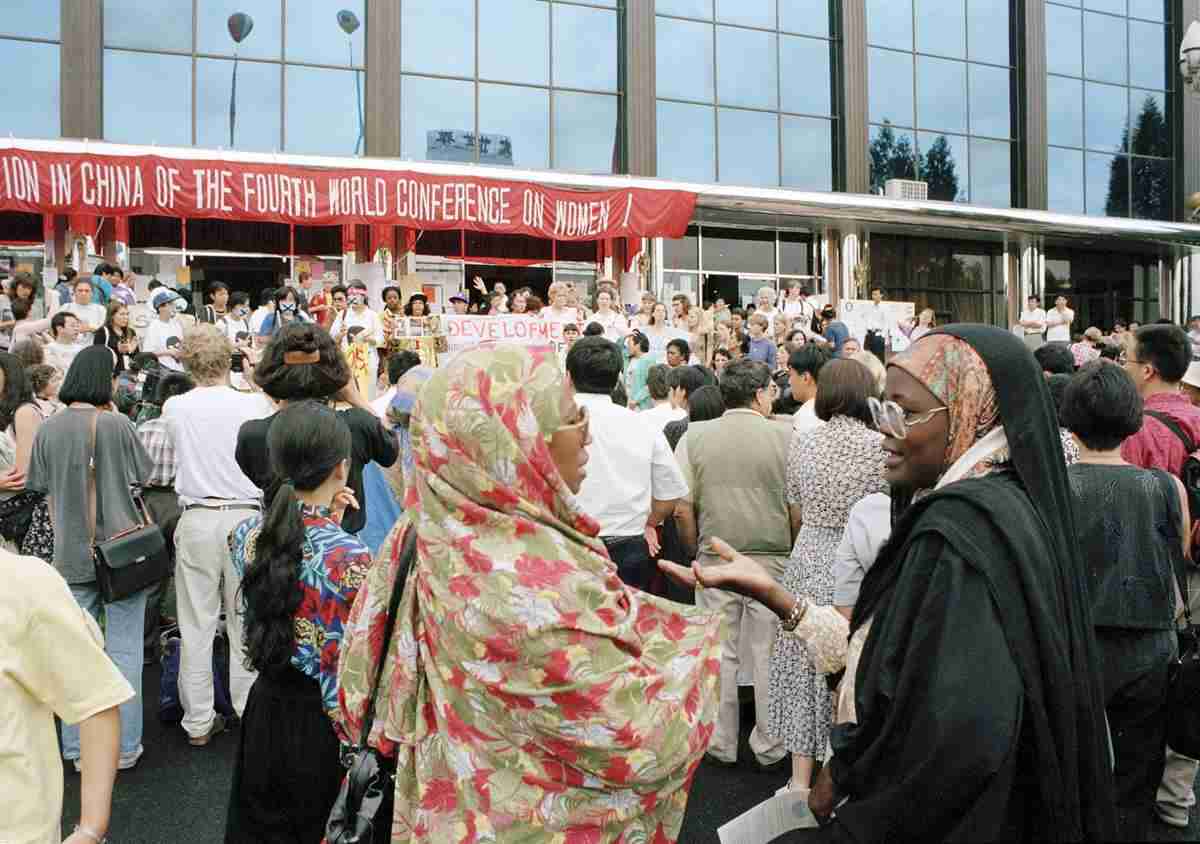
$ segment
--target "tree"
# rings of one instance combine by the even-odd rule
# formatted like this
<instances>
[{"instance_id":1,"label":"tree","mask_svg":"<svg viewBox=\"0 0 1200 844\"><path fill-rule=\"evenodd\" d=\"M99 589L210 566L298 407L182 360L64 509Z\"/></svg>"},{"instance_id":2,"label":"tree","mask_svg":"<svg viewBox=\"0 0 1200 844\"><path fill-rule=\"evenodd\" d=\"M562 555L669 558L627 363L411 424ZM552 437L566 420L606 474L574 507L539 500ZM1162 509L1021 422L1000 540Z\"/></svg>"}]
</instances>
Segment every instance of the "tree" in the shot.
<instances>
[{"instance_id":1,"label":"tree","mask_svg":"<svg viewBox=\"0 0 1200 844\"><path fill-rule=\"evenodd\" d=\"M931 146L924 157L920 178L927 182L929 198L938 200L953 201L958 197L959 185L953 153L945 136L940 134Z\"/></svg>"},{"instance_id":2,"label":"tree","mask_svg":"<svg viewBox=\"0 0 1200 844\"><path fill-rule=\"evenodd\" d=\"M1127 125L1123 133L1120 149L1121 153L1132 153L1132 158L1126 154L1117 154L1110 166L1110 177L1104 212L1110 216L1128 217L1132 208L1132 215L1141 218L1171 220L1173 210L1170 162L1140 157L1145 155L1169 159L1171 152L1170 134L1167 121L1155 97L1149 94L1145 98L1132 130Z\"/></svg>"},{"instance_id":3,"label":"tree","mask_svg":"<svg viewBox=\"0 0 1200 844\"><path fill-rule=\"evenodd\" d=\"M887 180L892 178L911 179L916 178L917 159L909 134L902 134L898 140L890 122L885 121L869 147L871 188L876 193L882 191Z\"/></svg>"}]
</instances>

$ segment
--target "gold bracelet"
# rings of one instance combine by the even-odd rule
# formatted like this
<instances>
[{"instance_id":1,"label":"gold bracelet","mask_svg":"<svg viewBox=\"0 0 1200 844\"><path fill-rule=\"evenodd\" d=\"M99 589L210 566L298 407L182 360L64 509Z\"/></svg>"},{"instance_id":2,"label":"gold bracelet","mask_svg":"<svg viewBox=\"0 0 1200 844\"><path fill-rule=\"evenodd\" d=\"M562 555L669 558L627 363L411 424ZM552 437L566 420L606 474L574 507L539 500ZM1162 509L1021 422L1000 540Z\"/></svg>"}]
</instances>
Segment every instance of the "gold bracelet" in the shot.
<instances>
[{"instance_id":1,"label":"gold bracelet","mask_svg":"<svg viewBox=\"0 0 1200 844\"><path fill-rule=\"evenodd\" d=\"M795 630L799 623L805 616L808 606L807 602L803 597L795 596L795 603L787 618L781 622L781 627L784 631L791 632Z\"/></svg>"}]
</instances>

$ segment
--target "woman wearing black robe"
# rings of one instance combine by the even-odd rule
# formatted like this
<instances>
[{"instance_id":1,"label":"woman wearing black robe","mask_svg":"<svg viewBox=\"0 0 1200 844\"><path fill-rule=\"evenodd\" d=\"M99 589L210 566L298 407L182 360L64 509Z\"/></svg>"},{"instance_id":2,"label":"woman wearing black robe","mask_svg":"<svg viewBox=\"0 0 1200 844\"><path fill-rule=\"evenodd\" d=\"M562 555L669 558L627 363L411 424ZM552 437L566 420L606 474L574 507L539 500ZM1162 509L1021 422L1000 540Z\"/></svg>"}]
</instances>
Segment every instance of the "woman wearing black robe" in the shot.
<instances>
[{"instance_id":1,"label":"woman wearing black robe","mask_svg":"<svg viewBox=\"0 0 1200 844\"><path fill-rule=\"evenodd\" d=\"M897 515L891 537L865 578L850 626L853 632L870 624L855 675L856 722L836 725L830 739L834 754L813 788L809 803L820 817L840 802L821 839L835 842L1108 840L1114 833L1111 763L1085 577L1074 538L1073 515L1058 430L1042 374L1024 344L1006 332L991 327L959 325L932 332L888 365L888 406L878 408ZM757 597L784 618L806 609L742 557L725 566L691 571L706 586L720 586Z\"/></svg>"}]
</instances>

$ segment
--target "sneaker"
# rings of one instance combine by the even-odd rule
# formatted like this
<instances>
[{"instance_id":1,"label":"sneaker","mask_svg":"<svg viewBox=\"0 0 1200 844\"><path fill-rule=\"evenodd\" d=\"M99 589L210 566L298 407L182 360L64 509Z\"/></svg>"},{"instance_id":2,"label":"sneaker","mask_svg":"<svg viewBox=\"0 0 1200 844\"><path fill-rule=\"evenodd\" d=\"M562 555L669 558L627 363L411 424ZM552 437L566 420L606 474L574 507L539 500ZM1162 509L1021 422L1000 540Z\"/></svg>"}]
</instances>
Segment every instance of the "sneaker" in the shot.
<instances>
[{"instance_id":1,"label":"sneaker","mask_svg":"<svg viewBox=\"0 0 1200 844\"><path fill-rule=\"evenodd\" d=\"M203 747L208 745L213 737L226 730L227 724L225 717L220 714L216 714L211 727L205 734L198 736L189 736L188 739L189 744L195 747Z\"/></svg>"},{"instance_id":2,"label":"sneaker","mask_svg":"<svg viewBox=\"0 0 1200 844\"><path fill-rule=\"evenodd\" d=\"M136 750L128 753L121 753L118 762L118 770L124 771L129 770L135 767L144 753L144 746L139 744ZM82 769L81 760L77 759L71 760L76 773L81 773Z\"/></svg>"}]
</instances>

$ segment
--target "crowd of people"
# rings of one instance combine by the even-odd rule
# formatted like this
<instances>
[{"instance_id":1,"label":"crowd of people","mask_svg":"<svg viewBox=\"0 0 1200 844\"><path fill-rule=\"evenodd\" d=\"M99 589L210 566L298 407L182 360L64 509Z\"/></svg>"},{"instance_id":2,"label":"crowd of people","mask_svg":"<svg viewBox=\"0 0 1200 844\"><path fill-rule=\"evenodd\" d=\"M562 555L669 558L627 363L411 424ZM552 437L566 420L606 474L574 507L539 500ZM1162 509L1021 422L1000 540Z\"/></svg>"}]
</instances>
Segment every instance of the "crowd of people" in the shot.
<instances>
[{"instance_id":1,"label":"crowd of people","mask_svg":"<svg viewBox=\"0 0 1200 844\"><path fill-rule=\"evenodd\" d=\"M65 759L82 775L80 819L69 844L104 840L117 774L143 759L141 676L165 629L178 627L180 727L196 753L220 739L237 741L224 840L322 842L351 748L369 747L395 768L373 841L676 840L698 766L758 766L808 802L825 841L1144 840L1154 820L1187 826L1198 763L1167 747L1167 703L1184 601L1200 607L1200 575L1191 563L1195 524L1183 472L1200 438L1200 320L1088 331L1073 345L1069 317L1029 307L1010 331L979 325L936 326L928 309L903 326L905 350L871 320L861 341L802 288L760 290L753 311L645 294L627 317L616 285L602 281L590 303L571 284L551 284L546 306L531 291L474 285L495 313L536 313L564 324L564 349L488 346L459 353L434 370L381 342L396 319L426 317L430 303L388 287L378 312L358 282L271 290L252 314L247 296L210 283L207 306L184 315L179 292L156 286L144 330L133 329L121 272L67 285L34 332L15 318L0 363L0 566L10 576L0 626L0 698L13 726L0 739L0 839L57 841ZM123 599L105 602L96 581L93 546L145 522L146 511L163 530L172 576ZM752 759L739 762L740 684L753 685ZM229 648L228 675L214 676L214 647ZM19 275L7 297L12 305L30 298Z\"/></svg>"}]
</instances>

